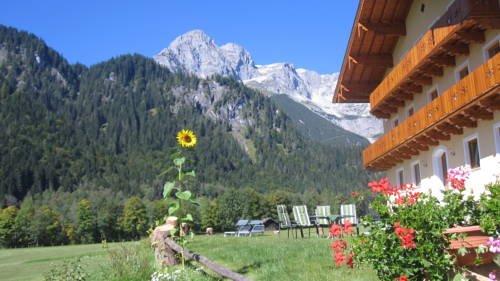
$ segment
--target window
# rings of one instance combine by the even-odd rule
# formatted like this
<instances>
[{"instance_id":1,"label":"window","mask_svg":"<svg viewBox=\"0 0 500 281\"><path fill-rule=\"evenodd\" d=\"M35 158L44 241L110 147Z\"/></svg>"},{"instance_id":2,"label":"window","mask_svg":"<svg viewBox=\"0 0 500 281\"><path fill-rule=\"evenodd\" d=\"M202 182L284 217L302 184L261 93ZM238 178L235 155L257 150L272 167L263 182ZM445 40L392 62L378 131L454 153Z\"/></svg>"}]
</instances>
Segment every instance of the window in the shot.
<instances>
[{"instance_id":1,"label":"window","mask_svg":"<svg viewBox=\"0 0 500 281\"><path fill-rule=\"evenodd\" d=\"M486 51L487 55L488 60L489 59L495 56L500 50L500 43L499 41L495 41L492 45L488 47Z\"/></svg>"},{"instance_id":2,"label":"window","mask_svg":"<svg viewBox=\"0 0 500 281\"><path fill-rule=\"evenodd\" d=\"M399 125L399 121L397 117L395 120L394 118L393 125L394 128L398 126Z\"/></svg>"},{"instance_id":3,"label":"window","mask_svg":"<svg viewBox=\"0 0 500 281\"><path fill-rule=\"evenodd\" d=\"M397 171L398 186L402 186L404 183L404 171L405 170L401 169Z\"/></svg>"},{"instance_id":4,"label":"window","mask_svg":"<svg viewBox=\"0 0 500 281\"><path fill-rule=\"evenodd\" d=\"M485 60L491 59L493 57L499 52L500 52L500 36L498 36L495 38L486 45L483 50Z\"/></svg>"},{"instance_id":5,"label":"window","mask_svg":"<svg viewBox=\"0 0 500 281\"><path fill-rule=\"evenodd\" d=\"M412 107L411 106L408 110L407 115L408 113L408 117L412 116L414 113L414 108Z\"/></svg>"},{"instance_id":6,"label":"window","mask_svg":"<svg viewBox=\"0 0 500 281\"><path fill-rule=\"evenodd\" d=\"M496 152L497 156L500 156L500 122L495 124L493 129L494 133L495 147L496 145Z\"/></svg>"},{"instance_id":7,"label":"window","mask_svg":"<svg viewBox=\"0 0 500 281\"><path fill-rule=\"evenodd\" d=\"M434 150L432 158L434 175L440 179L443 184L445 184L447 179L448 163L448 151L446 147L441 145Z\"/></svg>"},{"instance_id":8,"label":"window","mask_svg":"<svg viewBox=\"0 0 500 281\"><path fill-rule=\"evenodd\" d=\"M456 73L456 80L458 81L462 79L468 75L469 73L469 69L468 64L466 61L462 66L457 69L459 69Z\"/></svg>"},{"instance_id":9,"label":"window","mask_svg":"<svg viewBox=\"0 0 500 281\"><path fill-rule=\"evenodd\" d=\"M420 166L418 162L414 164L413 165L413 172L414 184L418 186L419 184L420 186L421 179L420 170Z\"/></svg>"},{"instance_id":10,"label":"window","mask_svg":"<svg viewBox=\"0 0 500 281\"><path fill-rule=\"evenodd\" d=\"M443 181L443 183L446 182L447 178L447 169L448 171L447 157L446 152L442 152L439 158L440 162L441 177Z\"/></svg>"},{"instance_id":11,"label":"window","mask_svg":"<svg viewBox=\"0 0 500 281\"><path fill-rule=\"evenodd\" d=\"M436 88L435 90L434 90L429 93L429 97L430 101L432 101L438 97L438 92Z\"/></svg>"},{"instance_id":12,"label":"window","mask_svg":"<svg viewBox=\"0 0 500 281\"><path fill-rule=\"evenodd\" d=\"M480 167L480 156L479 145L477 135L473 135L465 139L464 142L465 159L466 163L467 164L471 166L471 168L476 168Z\"/></svg>"}]
</instances>

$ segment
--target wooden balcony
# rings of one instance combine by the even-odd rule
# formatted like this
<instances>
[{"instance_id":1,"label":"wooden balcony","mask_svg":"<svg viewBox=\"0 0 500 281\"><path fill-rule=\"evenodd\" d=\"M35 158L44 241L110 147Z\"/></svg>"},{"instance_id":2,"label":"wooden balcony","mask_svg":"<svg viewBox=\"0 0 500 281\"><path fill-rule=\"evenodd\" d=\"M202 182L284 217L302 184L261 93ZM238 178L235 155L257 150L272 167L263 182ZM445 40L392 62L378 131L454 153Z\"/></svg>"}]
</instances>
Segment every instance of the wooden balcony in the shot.
<instances>
[{"instance_id":1,"label":"wooden balcony","mask_svg":"<svg viewBox=\"0 0 500 281\"><path fill-rule=\"evenodd\" d=\"M498 0L456 0L430 30L426 32L414 47L410 49L401 61L395 66L370 95L372 114L380 118L389 118L391 114L397 112L397 107L403 105L406 100L412 100L414 94L422 92L422 86L432 84L432 76L443 76L443 66L455 66L455 56L461 54L468 54L470 42L484 42L484 29L500 27L500 10Z\"/></svg>"},{"instance_id":2,"label":"wooden balcony","mask_svg":"<svg viewBox=\"0 0 500 281\"><path fill-rule=\"evenodd\" d=\"M477 127L477 120L488 119L493 119L493 112L500 109L500 54L496 55L446 91L440 96L422 108L409 118L377 140L363 151L363 161L366 168L373 170L386 170L411 157L417 155L422 151L428 150L430 146L438 145L440 141L449 140L452 134L463 134L463 127Z\"/></svg>"}]
</instances>

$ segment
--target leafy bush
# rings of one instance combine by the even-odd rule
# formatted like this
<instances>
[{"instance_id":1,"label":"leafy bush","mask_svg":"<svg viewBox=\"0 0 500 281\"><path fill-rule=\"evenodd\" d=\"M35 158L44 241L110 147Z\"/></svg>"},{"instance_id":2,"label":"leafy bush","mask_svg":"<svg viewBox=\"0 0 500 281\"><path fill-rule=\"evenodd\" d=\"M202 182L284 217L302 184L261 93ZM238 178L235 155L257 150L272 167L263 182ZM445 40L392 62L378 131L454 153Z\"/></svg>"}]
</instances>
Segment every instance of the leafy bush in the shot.
<instances>
[{"instance_id":1,"label":"leafy bush","mask_svg":"<svg viewBox=\"0 0 500 281\"><path fill-rule=\"evenodd\" d=\"M65 261L61 264L55 265L46 273L44 277L44 281L86 281L88 277L87 273L84 270L82 266L81 259L79 258L77 259Z\"/></svg>"},{"instance_id":2,"label":"leafy bush","mask_svg":"<svg viewBox=\"0 0 500 281\"><path fill-rule=\"evenodd\" d=\"M500 185L497 183L488 187L489 193L482 196L480 201L476 201L470 196L466 196L464 192L464 183L468 175L465 169L460 167L449 172L452 177L448 178L448 185L443 192L444 196L442 203L429 194L423 194L415 191L414 187L410 185L394 187L385 178L378 182L371 182L369 185L376 196L371 206L380 216L380 221L375 221L367 217L363 222L368 231L352 241L355 258L358 263L369 263L377 272L380 280L447 280L448 273L454 266L454 257L447 250L451 239L456 237L448 237L443 234L446 229L455 226L476 224L481 223L482 229L491 235L498 236L500 212L499 203Z\"/></svg>"}]
</instances>

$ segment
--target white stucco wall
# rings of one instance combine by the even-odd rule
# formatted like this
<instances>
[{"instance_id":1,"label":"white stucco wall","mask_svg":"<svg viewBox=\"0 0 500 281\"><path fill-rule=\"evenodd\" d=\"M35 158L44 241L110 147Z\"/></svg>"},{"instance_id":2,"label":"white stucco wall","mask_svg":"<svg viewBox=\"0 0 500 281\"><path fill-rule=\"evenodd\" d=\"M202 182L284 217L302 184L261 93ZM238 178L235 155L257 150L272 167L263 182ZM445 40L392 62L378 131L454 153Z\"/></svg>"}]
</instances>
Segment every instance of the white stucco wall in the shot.
<instances>
[{"instance_id":1,"label":"white stucco wall","mask_svg":"<svg viewBox=\"0 0 500 281\"><path fill-rule=\"evenodd\" d=\"M478 139L480 158L480 167L472 170L470 178L466 185L466 189L478 197L484 190L484 185L500 179L500 111L496 111L493 120L479 120L477 128L466 128L463 135L453 135L449 141L441 141L438 146L432 147L428 151L424 151L399 165L387 171L387 175L393 184L397 184L397 171L402 168L404 172L404 179L406 183L414 183L413 170L412 164L416 162L420 162L421 183L419 189L424 192L430 191L439 198L444 187L443 182L436 173L438 164L435 160L436 152L443 149L447 151L448 168L453 168L467 164L464 140L471 136L476 135Z\"/></svg>"}]
</instances>

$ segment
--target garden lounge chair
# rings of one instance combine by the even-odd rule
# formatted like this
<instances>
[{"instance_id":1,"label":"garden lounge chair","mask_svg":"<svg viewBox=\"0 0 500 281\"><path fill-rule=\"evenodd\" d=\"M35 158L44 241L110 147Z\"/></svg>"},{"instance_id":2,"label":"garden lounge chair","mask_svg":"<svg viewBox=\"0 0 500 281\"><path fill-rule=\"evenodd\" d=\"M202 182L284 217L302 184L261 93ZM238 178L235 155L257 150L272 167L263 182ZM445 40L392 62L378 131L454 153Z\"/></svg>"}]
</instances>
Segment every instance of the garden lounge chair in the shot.
<instances>
[{"instance_id":1,"label":"garden lounge chair","mask_svg":"<svg viewBox=\"0 0 500 281\"><path fill-rule=\"evenodd\" d=\"M316 225L317 223L318 227L321 227L322 233L323 234L324 233L323 228L324 226L329 227L330 223L331 211L329 204L324 206L317 206L315 210Z\"/></svg>"},{"instance_id":2,"label":"garden lounge chair","mask_svg":"<svg viewBox=\"0 0 500 281\"><path fill-rule=\"evenodd\" d=\"M292 224L288 213L287 208L285 205L277 205L277 210L279 225L279 233L280 233L282 229L287 229L288 238L289 238L290 230L292 230L297 226L294 224Z\"/></svg>"},{"instance_id":3,"label":"garden lounge chair","mask_svg":"<svg viewBox=\"0 0 500 281\"><path fill-rule=\"evenodd\" d=\"M310 229L315 226L316 230L317 236L319 236L319 230L317 224L312 224L309 217L307 209L307 206L303 205L299 205L301 206L293 206L293 216L298 228L299 228L301 233L301 237L304 238L303 229L308 227L309 231L309 238L310 236Z\"/></svg>"},{"instance_id":4,"label":"garden lounge chair","mask_svg":"<svg viewBox=\"0 0 500 281\"><path fill-rule=\"evenodd\" d=\"M251 220L249 224L253 227L251 228L250 232L250 236L257 234L258 234L264 235L264 232L265 228L263 222L260 220Z\"/></svg>"},{"instance_id":5,"label":"garden lounge chair","mask_svg":"<svg viewBox=\"0 0 500 281\"><path fill-rule=\"evenodd\" d=\"M236 230L234 231L232 231L224 232L224 237L231 236L240 236L240 232L250 231L251 227L248 220L238 220L238 221L235 226Z\"/></svg>"},{"instance_id":6,"label":"garden lounge chair","mask_svg":"<svg viewBox=\"0 0 500 281\"><path fill-rule=\"evenodd\" d=\"M340 208L340 212L341 216L340 223L344 224L344 222L348 220L350 222L356 227L356 233L359 234L358 224L359 222L357 217L355 204L347 204L345 205L341 205Z\"/></svg>"}]
</instances>

